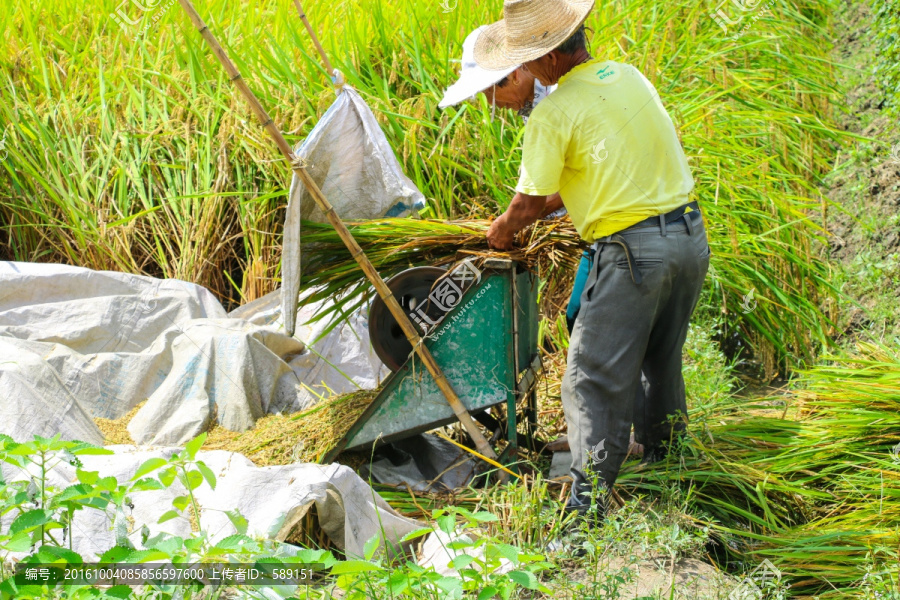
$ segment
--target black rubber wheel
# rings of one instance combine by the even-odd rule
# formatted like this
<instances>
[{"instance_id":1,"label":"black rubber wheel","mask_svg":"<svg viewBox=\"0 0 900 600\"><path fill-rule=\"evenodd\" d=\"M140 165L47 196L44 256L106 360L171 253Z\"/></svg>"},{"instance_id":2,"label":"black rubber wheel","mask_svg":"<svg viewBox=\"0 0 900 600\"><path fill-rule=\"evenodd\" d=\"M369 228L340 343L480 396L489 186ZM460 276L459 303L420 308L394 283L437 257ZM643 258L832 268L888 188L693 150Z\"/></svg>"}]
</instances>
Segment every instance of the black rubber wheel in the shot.
<instances>
[{"instance_id":1,"label":"black rubber wheel","mask_svg":"<svg viewBox=\"0 0 900 600\"><path fill-rule=\"evenodd\" d=\"M369 330L372 346L379 358L393 371L397 371L408 360L412 347L399 325L380 296L376 296L369 310ZM423 311L433 321L443 316L443 311L429 301L428 297L437 280L446 274L446 270L436 267L416 267L400 273L386 283L404 310L408 315L424 305ZM420 334L424 334L422 328L412 319Z\"/></svg>"}]
</instances>

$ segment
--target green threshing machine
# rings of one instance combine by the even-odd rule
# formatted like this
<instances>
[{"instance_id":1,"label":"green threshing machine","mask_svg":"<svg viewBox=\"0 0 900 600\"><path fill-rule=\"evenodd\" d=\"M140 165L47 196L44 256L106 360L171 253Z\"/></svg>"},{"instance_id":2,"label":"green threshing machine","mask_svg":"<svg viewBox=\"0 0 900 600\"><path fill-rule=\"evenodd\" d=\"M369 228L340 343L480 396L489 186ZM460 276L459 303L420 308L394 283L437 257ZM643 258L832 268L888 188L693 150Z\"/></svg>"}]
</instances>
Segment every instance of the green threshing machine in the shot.
<instances>
[{"instance_id":1,"label":"green threshing machine","mask_svg":"<svg viewBox=\"0 0 900 600\"><path fill-rule=\"evenodd\" d=\"M536 398L534 387L541 365L537 346L538 330L537 310L538 278L513 261L488 258L479 269L466 260L449 270L432 267L418 267L402 272L387 283L401 305L423 332L423 339L450 383L472 416L493 431L494 442L504 433L508 442L500 460L512 464L523 441L534 445L533 433L536 420ZM457 419L429 372L423 367L396 321L380 299L375 299L369 312L369 332L375 352L392 371L375 399L323 461L330 462L342 451L369 448L376 444L395 441L451 423ZM505 419L499 420L489 414L487 409L505 403Z\"/></svg>"}]
</instances>

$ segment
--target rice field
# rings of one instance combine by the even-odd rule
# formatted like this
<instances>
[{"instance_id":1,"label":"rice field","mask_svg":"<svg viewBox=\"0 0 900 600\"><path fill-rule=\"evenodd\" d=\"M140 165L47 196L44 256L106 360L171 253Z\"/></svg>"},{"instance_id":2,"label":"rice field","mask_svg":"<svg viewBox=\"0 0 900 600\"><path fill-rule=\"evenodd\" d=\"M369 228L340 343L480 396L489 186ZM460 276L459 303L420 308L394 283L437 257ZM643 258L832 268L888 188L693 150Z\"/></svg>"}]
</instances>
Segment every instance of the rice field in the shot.
<instances>
[{"instance_id":1,"label":"rice field","mask_svg":"<svg viewBox=\"0 0 900 600\"><path fill-rule=\"evenodd\" d=\"M766 375L796 374L784 394L751 398L717 395L692 403L692 429L682 458L652 472L627 464L620 485L625 496L654 498L678 490L716 542L718 564L750 566L769 559L788 575L792 598L875 598L873 572L891 585L897 580L900 512L900 355L888 341L841 352L834 342L838 296L826 249L827 227L837 210L820 191L838 147L853 137L834 122L841 96L831 56L836 0L779 2L760 7L746 29L726 33L711 16L719 2L613 0L598 4L587 23L593 55L634 64L654 83L676 124L696 182L695 194L706 214L713 259L698 318L732 354L756 357ZM281 234L290 172L176 3L159 3L140 18L133 4L126 8L133 25L112 16L121 5L112 0L17 1L0 9L0 137L0 260L50 261L193 281L210 288L228 307L246 303L280 287ZM483 98L441 112L437 107L443 88L454 80L461 41L474 26L496 19L501 2L434 3L417 0L347 0L337 3L307 2L305 8L334 64L369 103L405 171L429 200L421 220L389 220L352 224L353 231L384 276L413 265L445 263L460 255L480 255L487 221L506 207L517 176L522 130L518 117L498 110L495 118ZM196 6L292 145L304 139L335 97L291 2L197 1ZM285 443L303 427L319 427L308 435L326 444L341 414L305 423L292 416L268 417L249 433L212 432L207 446L241 450L263 463L316 458L323 448ZM580 247L566 223L544 224L523 235L519 257L529 260L550 284L544 308L562 303ZM304 238L326 251L311 259L303 285L325 285L323 294L363 290L360 273L329 227L305 223ZM414 515L448 500L382 492L396 506ZM549 309L541 330L551 346L566 348L565 328ZM468 492L450 501L475 506L486 500ZM350 295L346 307L362 300Z\"/></svg>"},{"instance_id":2,"label":"rice field","mask_svg":"<svg viewBox=\"0 0 900 600\"><path fill-rule=\"evenodd\" d=\"M0 14L2 86L0 115L7 154L0 179L0 218L5 225L4 259L56 261L191 280L206 285L230 305L252 300L278 287L281 226L289 172L176 4L161 4L137 26L119 25L111 16L118 6L111 0L8 4ZM677 124L697 185L697 195L707 214L714 261L708 289L727 316L728 336L738 335L760 355L769 373L807 362L827 340L834 314L829 271L821 256L822 225L829 210L815 183L830 166L829 149L841 135L828 115L835 90L833 68L828 59L829 4L805 1L773 7L736 41L729 38L709 15L713 3L618 0L601 4L588 20L593 55L634 63L655 84ZM508 203L515 179L522 129L514 114L501 114L493 120L484 101L439 112L436 106L442 90L452 80L461 41L474 24L488 22L498 13L500 3L460 3L447 13L418 0L354 0L338 4L310 3L307 9L333 62L371 105L405 170L430 201L424 216L439 219L494 215ZM196 5L292 144L304 138L334 96L291 3L245 4L216 0ZM752 291L759 308L746 317L740 310L742 299Z\"/></svg>"}]
</instances>

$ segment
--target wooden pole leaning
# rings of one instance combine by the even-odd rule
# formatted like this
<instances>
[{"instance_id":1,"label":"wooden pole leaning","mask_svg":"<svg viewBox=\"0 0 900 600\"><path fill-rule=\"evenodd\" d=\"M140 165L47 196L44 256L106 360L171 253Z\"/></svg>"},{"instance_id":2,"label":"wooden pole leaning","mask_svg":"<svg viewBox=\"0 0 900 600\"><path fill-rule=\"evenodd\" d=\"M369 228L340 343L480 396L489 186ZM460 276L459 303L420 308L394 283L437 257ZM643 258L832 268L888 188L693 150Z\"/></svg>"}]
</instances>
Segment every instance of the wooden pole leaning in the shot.
<instances>
[{"instance_id":1,"label":"wooden pole leaning","mask_svg":"<svg viewBox=\"0 0 900 600\"><path fill-rule=\"evenodd\" d=\"M291 166L292 170L301 180L313 199L325 215L399 324L408 340L434 379L436 384L447 400L454 413L475 443L478 451L489 458L496 460L497 456L445 376L408 317L350 232L315 182L295 156L290 146L242 77L223 49L193 6L191 0L178 0L180 4L225 69L234 84L241 92L262 124Z\"/></svg>"},{"instance_id":2,"label":"wooden pole leaning","mask_svg":"<svg viewBox=\"0 0 900 600\"><path fill-rule=\"evenodd\" d=\"M300 17L306 28L322 60L329 77L334 77L334 70L322 46L303 9L299 0L293 0Z\"/></svg>"}]
</instances>

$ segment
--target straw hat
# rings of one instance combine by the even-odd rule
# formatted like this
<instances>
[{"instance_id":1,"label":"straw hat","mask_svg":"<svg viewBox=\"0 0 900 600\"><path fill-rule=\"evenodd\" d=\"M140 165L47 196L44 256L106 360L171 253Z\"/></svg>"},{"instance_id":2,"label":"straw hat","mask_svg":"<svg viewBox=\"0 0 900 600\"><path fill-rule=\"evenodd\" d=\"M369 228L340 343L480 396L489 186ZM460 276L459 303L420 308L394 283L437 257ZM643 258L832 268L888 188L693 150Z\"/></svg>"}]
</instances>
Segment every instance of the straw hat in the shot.
<instances>
[{"instance_id":1,"label":"straw hat","mask_svg":"<svg viewBox=\"0 0 900 600\"><path fill-rule=\"evenodd\" d=\"M478 39L487 27L481 26L469 34L464 41L461 62L461 71L459 79L445 91L444 96L440 103L438 108L445 108L468 99L498 83L505 77L512 73L520 65L515 65L502 70L485 70L476 64L474 56L474 48Z\"/></svg>"},{"instance_id":2,"label":"straw hat","mask_svg":"<svg viewBox=\"0 0 900 600\"><path fill-rule=\"evenodd\" d=\"M475 59L480 67L491 70L500 70L536 59L546 54L564 42L583 24L594 4L594 0L504 0L504 19L489 26L479 38L475 46Z\"/></svg>"}]
</instances>

